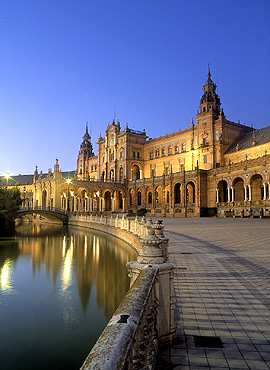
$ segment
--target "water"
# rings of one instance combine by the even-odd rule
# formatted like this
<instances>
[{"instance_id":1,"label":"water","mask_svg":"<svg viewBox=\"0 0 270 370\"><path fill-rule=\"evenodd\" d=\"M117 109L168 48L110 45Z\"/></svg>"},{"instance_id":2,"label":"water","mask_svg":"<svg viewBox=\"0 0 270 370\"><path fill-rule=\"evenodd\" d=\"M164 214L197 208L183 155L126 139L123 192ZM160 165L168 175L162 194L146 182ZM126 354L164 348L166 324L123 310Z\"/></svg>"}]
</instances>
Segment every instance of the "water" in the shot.
<instances>
[{"instance_id":1,"label":"water","mask_svg":"<svg viewBox=\"0 0 270 370\"><path fill-rule=\"evenodd\" d=\"M1 370L30 370L79 369L86 357L129 288L126 266L127 261L136 259L136 253L123 243L100 234L77 229L65 229L61 227L38 224L31 224L27 226L18 227L15 239L0 239L0 364Z\"/></svg>"}]
</instances>

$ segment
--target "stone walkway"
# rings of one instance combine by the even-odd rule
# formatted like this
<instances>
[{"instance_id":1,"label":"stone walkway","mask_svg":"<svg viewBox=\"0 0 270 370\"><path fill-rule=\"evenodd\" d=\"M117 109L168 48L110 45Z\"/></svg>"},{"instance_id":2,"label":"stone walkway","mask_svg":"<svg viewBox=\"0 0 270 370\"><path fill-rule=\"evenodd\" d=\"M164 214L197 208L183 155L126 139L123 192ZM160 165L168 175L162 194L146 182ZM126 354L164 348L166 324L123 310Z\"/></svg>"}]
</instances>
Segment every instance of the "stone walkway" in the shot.
<instances>
[{"instance_id":1,"label":"stone walkway","mask_svg":"<svg viewBox=\"0 0 270 370\"><path fill-rule=\"evenodd\" d=\"M178 264L175 276L176 308L175 313L176 317L178 340L176 344L160 351L156 370L202 370L211 369L219 370L223 369L240 370L270 369L270 220L262 219L175 219L164 218L165 236L170 237L169 248L169 260Z\"/></svg>"}]
</instances>

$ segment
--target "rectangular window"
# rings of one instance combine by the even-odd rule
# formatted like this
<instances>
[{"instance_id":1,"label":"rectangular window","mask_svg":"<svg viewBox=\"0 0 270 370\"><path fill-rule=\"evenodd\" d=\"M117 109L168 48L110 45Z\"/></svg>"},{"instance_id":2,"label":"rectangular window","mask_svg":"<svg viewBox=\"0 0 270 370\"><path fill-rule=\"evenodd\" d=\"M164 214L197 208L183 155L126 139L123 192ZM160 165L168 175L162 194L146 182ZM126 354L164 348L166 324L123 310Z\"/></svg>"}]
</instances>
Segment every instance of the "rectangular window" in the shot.
<instances>
[{"instance_id":1,"label":"rectangular window","mask_svg":"<svg viewBox=\"0 0 270 370\"><path fill-rule=\"evenodd\" d=\"M204 155L204 163L207 163L207 155Z\"/></svg>"},{"instance_id":2,"label":"rectangular window","mask_svg":"<svg viewBox=\"0 0 270 370\"><path fill-rule=\"evenodd\" d=\"M203 138L203 146L206 146L207 142L206 144L206 138Z\"/></svg>"},{"instance_id":3,"label":"rectangular window","mask_svg":"<svg viewBox=\"0 0 270 370\"><path fill-rule=\"evenodd\" d=\"M219 131L216 131L216 141L220 140L219 139Z\"/></svg>"}]
</instances>

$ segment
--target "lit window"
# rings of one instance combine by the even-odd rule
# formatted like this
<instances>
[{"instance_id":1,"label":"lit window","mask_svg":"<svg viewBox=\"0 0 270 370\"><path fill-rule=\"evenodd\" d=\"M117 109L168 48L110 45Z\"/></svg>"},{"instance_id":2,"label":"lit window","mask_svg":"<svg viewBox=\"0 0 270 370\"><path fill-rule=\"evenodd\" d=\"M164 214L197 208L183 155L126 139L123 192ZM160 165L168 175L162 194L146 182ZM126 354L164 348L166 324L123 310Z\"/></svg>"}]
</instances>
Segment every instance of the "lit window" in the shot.
<instances>
[{"instance_id":1,"label":"lit window","mask_svg":"<svg viewBox=\"0 0 270 370\"><path fill-rule=\"evenodd\" d=\"M207 155L204 155L204 163L207 163Z\"/></svg>"}]
</instances>

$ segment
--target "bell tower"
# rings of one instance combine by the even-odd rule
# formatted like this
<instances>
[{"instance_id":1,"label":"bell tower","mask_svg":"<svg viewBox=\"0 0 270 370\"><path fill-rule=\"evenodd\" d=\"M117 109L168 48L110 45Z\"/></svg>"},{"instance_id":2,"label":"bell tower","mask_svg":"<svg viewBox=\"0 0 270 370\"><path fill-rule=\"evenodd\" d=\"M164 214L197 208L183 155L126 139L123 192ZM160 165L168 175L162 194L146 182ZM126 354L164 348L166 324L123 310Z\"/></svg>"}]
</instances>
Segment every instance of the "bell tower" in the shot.
<instances>
[{"instance_id":1,"label":"bell tower","mask_svg":"<svg viewBox=\"0 0 270 370\"><path fill-rule=\"evenodd\" d=\"M221 105L219 96L216 93L216 84L212 81L209 66L208 68L207 80L206 82L203 86L203 95L201 96L198 115L203 115L208 114L209 116L209 112L213 112L213 115L217 117L220 115L220 107Z\"/></svg>"}]
</instances>

